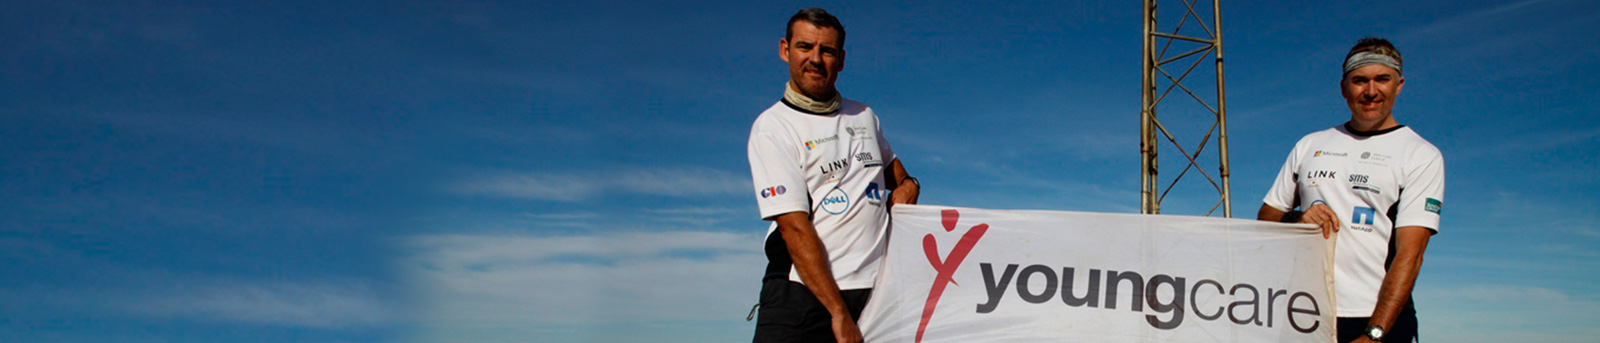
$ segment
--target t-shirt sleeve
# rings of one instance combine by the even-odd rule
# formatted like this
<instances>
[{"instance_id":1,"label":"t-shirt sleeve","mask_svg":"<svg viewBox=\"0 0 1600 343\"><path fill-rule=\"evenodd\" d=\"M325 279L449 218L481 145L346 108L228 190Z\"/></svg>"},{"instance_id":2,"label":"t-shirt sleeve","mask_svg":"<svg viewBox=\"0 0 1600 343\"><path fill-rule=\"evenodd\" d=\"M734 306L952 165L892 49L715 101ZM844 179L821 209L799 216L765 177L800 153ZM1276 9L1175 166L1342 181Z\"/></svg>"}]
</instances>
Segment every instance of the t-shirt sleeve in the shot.
<instances>
[{"instance_id":1,"label":"t-shirt sleeve","mask_svg":"<svg viewBox=\"0 0 1600 343\"><path fill-rule=\"evenodd\" d=\"M761 217L767 219L785 213L809 210L809 197L797 149L793 149L793 144L798 144L798 139L785 139L786 133L766 127L759 120L752 131L748 145L748 157L751 169L754 191Z\"/></svg>"},{"instance_id":2,"label":"t-shirt sleeve","mask_svg":"<svg viewBox=\"0 0 1600 343\"><path fill-rule=\"evenodd\" d=\"M1445 191L1444 164L1442 155L1434 146L1427 145L1416 150L1413 155L1407 158L1395 227L1416 226L1426 227L1438 233Z\"/></svg>"},{"instance_id":3,"label":"t-shirt sleeve","mask_svg":"<svg viewBox=\"0 0 1600 343\"><path fill-rule=\"evenodd\" d=\"M1295 208L1294 201L1298 191L1297 173L1303 140L1298 142L1290 152L1271 186L1263 199L1263 203L1278 210L1287 212Z\"/></svg>"}]
</instances>

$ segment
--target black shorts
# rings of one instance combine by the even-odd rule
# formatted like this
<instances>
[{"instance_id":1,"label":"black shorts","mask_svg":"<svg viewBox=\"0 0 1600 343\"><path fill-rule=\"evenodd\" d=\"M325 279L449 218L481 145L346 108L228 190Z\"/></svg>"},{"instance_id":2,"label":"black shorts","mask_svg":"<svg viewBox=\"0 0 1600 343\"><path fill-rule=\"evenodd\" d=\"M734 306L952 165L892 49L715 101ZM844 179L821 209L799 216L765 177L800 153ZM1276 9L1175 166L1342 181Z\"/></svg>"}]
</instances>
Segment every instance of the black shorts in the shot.
<instances>
[{"instance_id":1,"label":"black shorts","mask_svg":"<svg viewBox=\"0 0 1600 343\"><path fill-rule=\"evenodd\" d=\"M1409 305L1396 319L1392 328L1388 328L1384 335L1383 341L1387 343L1409 343L1418 342L1418 323L1415 311ZM1337 319L1338 343L1351 342L1365 336L1365 330L1369 325L1370 317L1340 317Z\"/></svg>"},{"instance_id":2,"label":"black shorts","mask_svg":"<svg viewBox=\"0 0 1600 343\"><path fill-rule=\"evenodd\" d=\"M760 297L759 310L753 342L758 343L815 342L836 342L832 329L831 316L827 310L805 285L782 278L768 278L763 281ZM841 290L841 295L853 317L858 319L870 297L871 289Z\"/></svg>"}]
</instances>

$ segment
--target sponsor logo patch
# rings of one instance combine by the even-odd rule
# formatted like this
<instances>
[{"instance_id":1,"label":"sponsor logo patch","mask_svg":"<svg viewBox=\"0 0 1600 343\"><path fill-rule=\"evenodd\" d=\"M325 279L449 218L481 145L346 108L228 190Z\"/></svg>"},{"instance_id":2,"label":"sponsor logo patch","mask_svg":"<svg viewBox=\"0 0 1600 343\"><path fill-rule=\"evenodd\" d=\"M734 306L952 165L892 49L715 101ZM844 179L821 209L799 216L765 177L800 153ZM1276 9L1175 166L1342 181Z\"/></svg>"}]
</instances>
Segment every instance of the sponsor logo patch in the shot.
<instances>
[{"instance_id":1,"label":"sponsor logo patch","mask_svg":"<svg viewBox=\"0 0 1600 343\"><path fill-rule=\"evenodd\" d=\"M1352 185L1351 189L1369 192L1376 194L1381 194L1381 191L1376 188L1367 185L1370 178L1368 175L1358 174L1353 174L1349 176L1348 180Z\"/></svg>"},{"instance_id":2,"label":"sponsor logo patch","mask_svg":"<svg viewBox=\"0 0 1600 343\"><path fill-rule=\"evenodd\" d=\"M1359 206L1354 208L1353 214L1350 222L1354 224L1373 225L1374 223L1374 219L1376 212L1374 208L1368 207L1361 207Z\"/></svg>"},{"instance_id":3,"label":"sponsor logo patch","mask_svg":"<svg viewBox=\"0 0 1600 343\"><path fill-rule=\"evenodd\" d=\"M1425 201L1425 210L1437 214L1441 214L1442 208L1442 201L1434 198L1427 198Z\"/></svg>"},{"instance_id":4,"label":"sponsor logo patch","mask_svg":"<svg viewBox=\"0 0 1600 343\"><path fill-rule=\"evenodd\" d=\"M779 186L768 187L760 190L759 194L761 198L767 198L780 195L786 193L786 187L781 185L777 185Z\"/></svg>"},{"instance_id":5,"label":"sponsor logo patch","mask_svg":"<svg viewBox=\"0 0 1600 343\"><path fill-rule=\"evenodd\" d=\"M874 157L871 152L860 152L855 155L856 160L862 163L863 167L868 167L879 166L883 164L881 161Z\"/></svg>"},{"instance_id":6,"label":"sponsor logo patch","mask_svg":"<svg viewBox=\"0 0 1600 343\"><path fill-rule=\"evenodd\" d=\"M822 174L826 175L830 175L836 172L843 170L849 166L849 159L845 158L828 163L820 166L819 170Z\"/></svg>"},{"instance_id":7,"label":"sponsor logo patch","mask_svg":"<svg viewBox=\"0 0 1600 343\"><path fill-rule=\"evenodd\" d=\"M875 205L881 205L883 199L886 195L887 191L881 188L877 182L871 182L867 188L863 197L869 203Z\"/></svg>"},{"instance_id":8,"label":"sponsor logo patch","mask_svg":"<svg viewBox=\"0 0 1600 343\"><path fill-rule=\"evenodd\" d=\"M841 214L850 208L850 199L844 192L837 188L835 188L821 199L821 209L830 214Z\"/></svg>"},{"instance_id":9,"label":"sponsor logo patch","mask_svg":"<svg viewBox=\"0 0 1600 343\"><path fill-rule=\"evenodd\" d=\"M834 135L828 137L817 139L805 141L803 144L808 151L815 149L819 145L824 143L833 141L838 140L838 135Z\"/></svg>"}]
</instances>

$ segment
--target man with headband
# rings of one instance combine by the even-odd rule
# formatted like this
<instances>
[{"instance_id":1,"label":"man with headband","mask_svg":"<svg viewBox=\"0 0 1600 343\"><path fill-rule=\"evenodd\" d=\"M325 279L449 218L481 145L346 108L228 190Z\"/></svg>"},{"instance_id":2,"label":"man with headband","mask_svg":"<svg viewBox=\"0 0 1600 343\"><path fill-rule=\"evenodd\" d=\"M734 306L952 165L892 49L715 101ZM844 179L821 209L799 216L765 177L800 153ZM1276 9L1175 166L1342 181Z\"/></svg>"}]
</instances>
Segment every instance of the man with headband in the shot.
<instances>
[{"instance_id":1,"label":"man with headband","mask_svg":"<svg viewBox=\"0 0 1600 343\"><path fill-rule=\"evenodd\" d=\"M768 229L766 252L769 263L763 280L754 342L861 342L863 336L855 323L870 296L887 237L888 206L893 203L915 203L921 186L909 176L885 139L874 111L862 103L842 98L834 84L843 65L845 30L837 18L820 9L805 9L790 18L785 36L780 42L780 58L788 64L789 78L782 98L755 118L749 139L748 156L752 171L753 191L762 218L774 222Z\"/></svg>"},{"instance_id":2,"label":"man with headband","mask_svg":"<svg viewBox=\"0 0 1600 343\"><path fill-rule=\"evenodd\" d=\"M1404 83L1401 53L1388 41L1380 38L1364 38L1351 48L1345 59L1340 86L1350 112L1350 119L1341 125L1307 135L1294 146L1257 214L1260 220L1319 224L1327 237L1329 231L1338 231L1335 253L1334 283L1337 302L1338 342L1416 342L1418 325L1411 295L1429 239L1439 228L1444 192L1444 162L1439 150L1406 126L1398 124L1391 111Z\"/></svg>"}]
</instances>

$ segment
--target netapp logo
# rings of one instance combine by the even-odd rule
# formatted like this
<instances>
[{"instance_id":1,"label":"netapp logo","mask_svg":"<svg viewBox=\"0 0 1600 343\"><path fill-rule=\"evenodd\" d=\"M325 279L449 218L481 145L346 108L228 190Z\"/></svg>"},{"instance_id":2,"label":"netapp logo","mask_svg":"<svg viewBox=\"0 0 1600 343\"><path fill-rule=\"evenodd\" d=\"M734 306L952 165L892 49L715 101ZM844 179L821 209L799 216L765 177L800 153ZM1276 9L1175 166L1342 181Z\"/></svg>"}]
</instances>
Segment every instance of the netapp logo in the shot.
<instances>
[{"instance_id":1,"label":"netapp logo","mask_svg":"<svg viewBox=\"0 0 1600 343\"><path fill-rule=\"evenodd\" d=\"M1104 271L1105 278L1103 295L1101 291L1101 269L1089 269L1083 296L1078 296L1074 286L1077 268L1061 267L1059 276L1054 268L1037 264L1024 267L1018 272L1019 264L1007 264L997 281L991 263L980 263L989 300L986 304L977 304L976 313L985 314L995 311L1009 286L1015 281L1017 296L1030 304L1044 304L1058 297L1062 303L1070 307L1098 308L1104 297L1104 309L1113 310L1117 308L1117 296L1127 294L1130 310L1142 313L1146 306L1158 314L1170 314L1170 318L1163 320L1155 314L1145 316L1148 324L1157 329L1170 330L1180 326L1189 312L1203 320L1214 321L1226 315L1233 324L1273 327L1277 318L1285 318L1296 332L1310 334L1320 326L1321 311L1316 298L1308 292L1293 292L1269 288L1263 293L1254 285L1241 283L1226 287L1218 280L1204 279L1189 286L1188 278L1156 273L1148 279L1134 271ZM1234 301L1227 305L1203 310L1196 301L1200 295L1232 297ZM1159 287L1167 287L1173 291L1173 298L1165 302L1156 295ZM1031 289L1030 280L1043 277L1044 285L1042 289ZM1295 315L1312 315L1308 324ZM1119 293L1119 285L1127 285L1128 293ZM924 324L931 309L924 312ZM1283 309L1281 317L1274 311ZM1266 301L1265 306L1261 301L1264 294Z\"/></svg>"},{"instance_id":2,"label":"netapp logo","mask_svg":"<svg viewBox=\"0 0 1600 343\"><path fill-rule=\"evenodd\" d=\"M1373 225L1376 214L1375 208L1358 206L1353 208L1351 223L1354 224Z\"/></svg>"}]
</instances>

